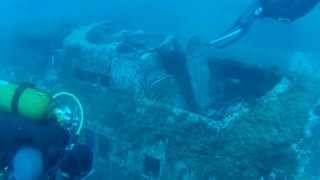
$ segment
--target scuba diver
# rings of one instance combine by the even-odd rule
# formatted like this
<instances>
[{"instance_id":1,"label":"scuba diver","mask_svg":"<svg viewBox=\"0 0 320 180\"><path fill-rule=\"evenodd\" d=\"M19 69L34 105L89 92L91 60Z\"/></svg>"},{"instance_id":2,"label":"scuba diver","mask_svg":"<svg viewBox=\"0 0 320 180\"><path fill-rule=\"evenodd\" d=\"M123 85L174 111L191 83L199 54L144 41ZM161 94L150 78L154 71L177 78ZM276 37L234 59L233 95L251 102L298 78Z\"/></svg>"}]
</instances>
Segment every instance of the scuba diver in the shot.
<instances>
[{"instance_id":1,"label":"scuba diver","mask_svg":"<svg viewBox=\"0 0 320 180\"><path fill-rule=\"evenodd\" d=\"M228 31L221 36L211 42L207 45L219 48L224 48L231 45L247 33L256 20L266 18L271 18L284 23L290 23L304 16L310 11L318 4L320 0L258 0L253 3L245 12L234 24Z\"/></svg>"},{"instance_id":2,"label":"scuba diver","mask_svg":"<svg viewBox=\"0 0 320 180\"><path fill-rule=\"evenodd\" d=\"M25 84L19 85L3 81L0 82L0 164L2 178L9 180L42 180L44 179L53 180L59 177L72 180L78 180L83 179L91 173L93 160L93 151L88 145L79 143L78 139L83 123L75 123L72 113L64 109L54 101L67 93L60 93L52 97L47 93Z\"/></svg>"}]
</instances>

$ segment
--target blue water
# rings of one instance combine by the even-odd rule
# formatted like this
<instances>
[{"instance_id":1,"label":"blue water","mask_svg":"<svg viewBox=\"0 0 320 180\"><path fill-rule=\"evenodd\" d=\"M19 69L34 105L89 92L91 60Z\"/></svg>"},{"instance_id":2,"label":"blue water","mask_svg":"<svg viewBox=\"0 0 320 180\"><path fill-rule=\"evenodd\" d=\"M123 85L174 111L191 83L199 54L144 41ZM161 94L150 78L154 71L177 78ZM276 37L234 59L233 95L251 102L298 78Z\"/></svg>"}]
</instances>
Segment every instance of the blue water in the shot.
<instances>
[{"instance_id":1,"label":"blue water","mask_svg":"<svg viewBox=\"0 0 320 180\"><path fill-rule=\"evenodd\" d=\"M2 0L0 7L0 79L16 82L29 82L51 93L66 90L77 94L85 105L86 120L102 128L87 128L90 138L90 144L95 147L96 157L95 172L90 179L202 179L206 180L243 179L320 179L320 165L319 118L311 122L309 115L318 105L319 94L320 40L320 4L294 23L282 23L270 18L260 19L256 21L244 36L232 45L223 49L209 48L205 45L220 35L231 26L254 0L165 0L159 1L137 0L63 0L48 1L38 0ZM101 21L112 22L105 30L103 26L93 29L93 34L83 39L89 42L91 37L105 45L107 50L101 50L99 45L88 48L80 42L84 40L73 34L78 30ZM266 97L278 84L282 87L283 78L291 82L288 90L271 100ZM209 124L221 124L226 123L228 127L219 131L210 131ZM233 121L226 118L234 112L246 113L250 113ZM165 46L160 46L169 36L174 36L177 41ZM215 122L200 124L197 120L189 122L194 117ZM156 103L155 106L143 104L140 100L145 98ZM146 60L143 55L149 55L156 51L160 55ZM116 42L122 44L116 50L107 46ZM188 44L188 40L195 38L192 44ZM269 99L275 106L268 106ZM310 130L310 134L303 134Z\"/></svg>"}]
</instances>

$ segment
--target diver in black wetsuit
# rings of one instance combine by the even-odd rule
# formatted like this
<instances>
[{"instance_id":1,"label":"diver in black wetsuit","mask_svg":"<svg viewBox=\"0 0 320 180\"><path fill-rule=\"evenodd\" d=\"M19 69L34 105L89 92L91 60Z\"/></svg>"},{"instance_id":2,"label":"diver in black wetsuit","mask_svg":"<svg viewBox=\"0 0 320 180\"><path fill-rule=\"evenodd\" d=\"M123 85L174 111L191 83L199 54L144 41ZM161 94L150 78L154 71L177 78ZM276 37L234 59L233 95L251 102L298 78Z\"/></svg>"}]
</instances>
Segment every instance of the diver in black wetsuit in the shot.
<instances>
[{"instance_id":1,"label":"diver in black wetsuit","mask_svg":"<svg viewBox=\"0 0 320 180\"><path fill-rule=\"evenodd\" d=\"M242 37L242 36L246 34L250 28L257 19L267 18L271 18L283 22L290 23L304 16L316 6L320 1L320 0L258 0L248 8L248 9L236 22L228 31L218 38L208 43L210 47L211 46L218 48L224 48L232 44Z\"/></svg>"},{"instance_id":2,"label":"diver in black wetsuit","mask_svg":"<svg viewBox=\"0 0 320 180\"><path fill-rule=\"evenodd\" d=\"M56 122L50 120L45 124L31 121L27 119L10 114L0 112L0 163L2 171L7 171L7 180L26 180L55 179L58 172L62 172L69 179L73 180L80 179L92 170L92 153L90 148L85 145L77 144L69 149L67 148L69 143L70 137L69 133Z\"/></svg>"},{"instance_id":3,"label":"diver in black wetsuit","mask_svg":"<svg viewBox=\"0 0 320 180\"><path fill-rule=\"evenodd\" d=\"M73 180L78 180L82 179L90 173L92 168L93 153L91 149L88 145L80 144L76 139L74 134L68 129L62 126L62 122L67 123L67 118L58 114L58 108L54 105L50 96L46 93L38 90L28 85L18 85L7 82L0 82L0 173L8 180L44 180L48 179L53 180L58 176L62 175L68 179Z\"/></svg>"}]
</instances>

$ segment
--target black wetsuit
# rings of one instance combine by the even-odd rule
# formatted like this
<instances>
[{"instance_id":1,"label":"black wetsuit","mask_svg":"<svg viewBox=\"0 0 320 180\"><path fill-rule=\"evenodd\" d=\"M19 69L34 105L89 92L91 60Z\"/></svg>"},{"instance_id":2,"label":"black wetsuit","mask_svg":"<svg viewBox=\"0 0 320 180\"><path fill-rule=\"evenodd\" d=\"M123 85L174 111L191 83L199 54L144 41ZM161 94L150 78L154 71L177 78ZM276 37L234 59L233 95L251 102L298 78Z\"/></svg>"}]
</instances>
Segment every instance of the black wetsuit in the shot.
<instances>
[{"instance_id":1,"label":"black wetsuit","mask_svg":"<svg viewBox=\"0 0 320 180\"><path fill-rule=\"evenodd\" d=\"M260 0L261 5L263 9L261 16L264 17L268 17L276 19L286 19L290 21L294 21L304 16L305 15L320 2L320 0Z\"/></svg>"},{"instance_id":2,"label":"black wetsuit","mask_svg":"<svg viewBox=\"0 0 320 180\"><path fill-rule=\"evenodd\" d=\"M42 153L42 157L44 162L44 170L47 171L55 167L58 163L63 157L65 152L65 149L69 142L69 135L68 131L64 130L58 123L53 121L41 122L35 122L31 120L16 116L11 114L0 112L0 167L3 168L9 166L12 159L18 149L25 146L31 147L37 149Z\"/></svg>"}]
</instances>

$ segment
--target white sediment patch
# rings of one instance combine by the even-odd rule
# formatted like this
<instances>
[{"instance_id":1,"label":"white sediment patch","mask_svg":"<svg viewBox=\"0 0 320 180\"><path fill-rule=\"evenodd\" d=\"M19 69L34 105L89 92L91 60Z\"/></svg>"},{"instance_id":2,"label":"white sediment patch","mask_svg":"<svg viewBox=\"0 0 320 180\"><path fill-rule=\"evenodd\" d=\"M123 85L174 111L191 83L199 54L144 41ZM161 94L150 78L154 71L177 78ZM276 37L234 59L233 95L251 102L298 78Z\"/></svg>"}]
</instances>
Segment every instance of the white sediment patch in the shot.
<instances>
[{"instance_id":1,"label":"white sediment patch","mask_svg":"<svg viewBox=\"0 0 320 180\"><path fill-rule=\"evenodd\" d=\"M262 101L267 102L265 101L276 100L279 96L279 95L283 94L290 88L291 84L290 80L286 78L282 78L282 79L279 83L275 85L273 89L266 94L262 99Z\"/></svg>"},{"instance_id":2,"label":"white sediment patch","mask_svg":"<svg viewBox=\"0 0 320 180\"><path fill-rule=\"evenodd\" d=\"M320 106L320 100L317 100L319 101L315 104L314 108L309 112L308 124L307 122L305 133L306 137L311 137L313 133L312 132L313 128L318 125L320 124L320 118L318 114L316 114L315 109Z\"/></svg>"},{"instance_id":3,"label":"white sediment patch","mask_svg":"<svg viewBox=\"0 0 320 180\"><path fill-rule=\"evenodd\" d=\"M319 79L320 77L320 69L319 71L320 64L319 62L313 54L298 51L296 52L295 52L291 55L289 65L288 70L291 75L295 77L300 76L310 79Z\"/></svg>"}]
</instances>

